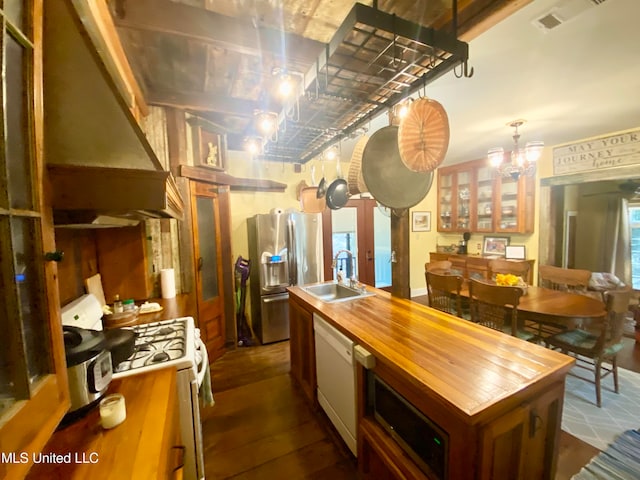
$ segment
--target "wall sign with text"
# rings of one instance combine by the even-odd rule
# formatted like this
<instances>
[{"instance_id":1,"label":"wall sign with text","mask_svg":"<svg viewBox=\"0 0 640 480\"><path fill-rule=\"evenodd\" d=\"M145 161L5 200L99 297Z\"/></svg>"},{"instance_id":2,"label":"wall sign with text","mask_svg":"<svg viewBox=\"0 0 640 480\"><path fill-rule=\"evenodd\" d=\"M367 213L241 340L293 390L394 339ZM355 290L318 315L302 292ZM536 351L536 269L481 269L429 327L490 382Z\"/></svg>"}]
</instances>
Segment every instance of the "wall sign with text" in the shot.
<instances>
[{"instance_id":1,"label":"wall sign with text","mask_svg":"<svg viewBox=\"0 0 640 480\"><path fill-rule=\"evenodd\" d=\"M596 170L601 170L640 163L640 129L626 132L559 147L553 148L553 174L557 175Z\"/></svg>"}]
</instances>

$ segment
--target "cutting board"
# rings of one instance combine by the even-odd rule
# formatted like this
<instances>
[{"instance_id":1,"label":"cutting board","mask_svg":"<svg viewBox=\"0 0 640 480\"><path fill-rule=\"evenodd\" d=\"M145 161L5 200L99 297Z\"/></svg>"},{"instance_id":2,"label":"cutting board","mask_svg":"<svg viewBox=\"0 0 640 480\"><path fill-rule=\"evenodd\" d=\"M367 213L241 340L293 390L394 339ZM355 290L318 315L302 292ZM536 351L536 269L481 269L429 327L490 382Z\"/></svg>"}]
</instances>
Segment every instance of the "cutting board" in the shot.
<instances>
[{"instance_id":1,"label":"cutting board","mask_svg":"<svg viewBox=\"0 0 640 480\"><path fill-rule=\"evenodd\" d=\"M96 274L92 276L85 279L84 282L85 288L87 293L93 294L99 301L101 306L104 306L106 303L100 274Z\"/></svg>"}]
</instances>

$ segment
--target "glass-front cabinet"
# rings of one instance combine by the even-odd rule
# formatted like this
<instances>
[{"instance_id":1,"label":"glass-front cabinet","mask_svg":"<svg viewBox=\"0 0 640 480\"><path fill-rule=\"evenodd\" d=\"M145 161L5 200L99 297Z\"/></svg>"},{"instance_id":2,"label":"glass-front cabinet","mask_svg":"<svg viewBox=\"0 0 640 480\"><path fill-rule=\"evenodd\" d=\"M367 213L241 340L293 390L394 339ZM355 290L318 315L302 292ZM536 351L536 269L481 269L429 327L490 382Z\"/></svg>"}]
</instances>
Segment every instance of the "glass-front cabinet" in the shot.
<instances>
[{"instance_id":1,"label":"glass-front cabinet","mask_svg":"<svg viewBox=\"0 0 640 480\"><path fill-rule=\"evenodd\" d=\"M487 160L483 159L438 169L438 232L447 232L522 233L531 233L533 229L535 178L524 176L517 179L499 176L495 170L489 166Z\"/></svg>"},{"instance_id":2,"label":"glass-front cabinet","mask_svg":"<svg viewBox=\"0 0 640 480\"><path fill-rule=\"evenodd\" d=\"M57 270L55 263L46 260L45 252L53 252L55 248L50 208L46 204L42 185L43 171L42 54L42 0L4 1L0 12L2 19L2 81L0 111L3 128L0 152L0 325L3 341L0 351L0 436L3 456L15 452L17 460L0 462L0 478L23 478L30 466L34 454L41 450L68 408L68 393L58 294L55 278ZM26 455L27 462L22 464L20 455Z\"/></svg>"},{"instance_id":3,"label":"glass-front cabinet","mask_svg":"<svg viewBox=\"0 0 640 480\"><path fill-rule=\"evenodd\" d=\"M476 169L476 183L477 187L476 210L476 226L475 231L480 232L494 232L494 217L495 213L494 206L494 187L495 181L491 166L487 166L481 166Z\"/></svg>"},{"instance_id":4,"label":"glass-front cabinet","mask_svg":"<svg viewBox=\"0 0 640 480\"><path fill-rule=\"evenodd\" d=\"M454 172L443 173L443 169L438 169L438 231L453 231L452 215L455 210L454 206L455 202L454 187Z\"/></svg>"},{"instance_id":5,"label":"glass-front cabinet","mask_svg":"<svg viewBox=\"0 0 640 480\"><path fill-rule=\"evenodd\" d=\"M452 170L440 169L438 172L438 231L468 231L471 226L472 215L471 200L474 188L473 181L473 173L472 169L460 169Z\"/></svg>"}]
</instances>

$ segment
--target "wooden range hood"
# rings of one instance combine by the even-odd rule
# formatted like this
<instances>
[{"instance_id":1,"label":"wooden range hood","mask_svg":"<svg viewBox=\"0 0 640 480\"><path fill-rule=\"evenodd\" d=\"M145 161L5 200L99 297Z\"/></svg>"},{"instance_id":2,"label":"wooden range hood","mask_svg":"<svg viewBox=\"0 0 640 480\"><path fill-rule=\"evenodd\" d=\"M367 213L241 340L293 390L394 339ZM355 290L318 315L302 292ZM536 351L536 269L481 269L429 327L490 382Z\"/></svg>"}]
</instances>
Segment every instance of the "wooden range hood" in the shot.
<instances>
[{"instance_id":1,"label":"wooden range hood","mask_svg":"<svg viewBox=\"0 0 640 480\"><path fill-rule=\"evenodd\" d=\"M176 185L170 173L165 171L155 171L67 165L55 165L49 164L47 168L52 188L52 204L54 211L54 222L56 226L98 228L132 225L149 218L176 218L181 219L184 206Z\"/></svg>"},{"instance_id":2,"label":"wooden range hood","mask_svg":"<svg viewBox=\"0 0 640 480\"><path fill-rule=\"evenodd\" d=\"M46 3L44 14L44 64L43 75L45 143L45 156L52 189L52 203L55 225L94 227L130 225L146 218L182 218L184 205L171 174L163 168L131 110L132 100L123 90L122 84L105 63L109 58L102 45L94 43L99 28L86 10L84 0L62 0Z\"/></svg>"}]
</instances>

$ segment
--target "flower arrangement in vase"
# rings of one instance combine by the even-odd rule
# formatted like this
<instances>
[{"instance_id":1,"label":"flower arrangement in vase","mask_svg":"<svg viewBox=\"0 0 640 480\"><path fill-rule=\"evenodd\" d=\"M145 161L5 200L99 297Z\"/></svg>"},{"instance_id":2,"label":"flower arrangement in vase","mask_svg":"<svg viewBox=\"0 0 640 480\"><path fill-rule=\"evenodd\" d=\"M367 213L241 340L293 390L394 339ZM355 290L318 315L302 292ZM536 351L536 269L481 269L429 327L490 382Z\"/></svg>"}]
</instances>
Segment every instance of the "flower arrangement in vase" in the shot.
<instances>
[{"instance_id":1,"label":"flower arrangement in vase","mask_svg":"<svg viewBox=\"0 0 640 480\"><path fill-rule=\"evenodd\" d=\"M527 285L521 277L511 274L502 274L498 273L500 274L496 274L495 281L496 285L503 286L517 286L523 290L523 294L527 294Z\"/></svg>"}]
</instances>

